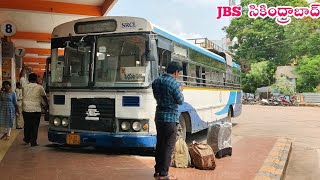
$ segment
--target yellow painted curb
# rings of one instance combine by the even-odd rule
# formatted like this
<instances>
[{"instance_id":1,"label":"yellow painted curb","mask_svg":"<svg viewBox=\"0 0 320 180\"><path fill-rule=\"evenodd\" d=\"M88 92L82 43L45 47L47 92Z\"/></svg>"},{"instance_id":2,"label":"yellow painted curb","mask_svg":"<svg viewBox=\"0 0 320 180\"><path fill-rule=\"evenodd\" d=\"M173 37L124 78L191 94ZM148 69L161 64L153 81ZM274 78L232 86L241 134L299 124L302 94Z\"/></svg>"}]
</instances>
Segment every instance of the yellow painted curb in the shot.
<instances>
[{"instance_id":1,"label":"yellow painted curb","mask_svg":"<svg viewBox=\"0 0 320 180\"><path fill-rule=\"evenodd\" d=\"M8 150L9 149L16 138L20 131L18 130L12 129L10 139L8 140L0 140L0 162L1 162L5 155Z\"/></svg>"},{"instance_id":2,"label":"yellow painted curb","mask_svg":"<svg viewBox=\"0 0 320 180\"><path fill-rule=\"evenodd\" d=\"M279 138L274 145L268 156L265 160L264 163L260 169L256 174L254 180L272 179L273 180L283 180L285 175L286 169L291 152L292 148L292 140L288 138Z\"/></svg>"}]
</instances>

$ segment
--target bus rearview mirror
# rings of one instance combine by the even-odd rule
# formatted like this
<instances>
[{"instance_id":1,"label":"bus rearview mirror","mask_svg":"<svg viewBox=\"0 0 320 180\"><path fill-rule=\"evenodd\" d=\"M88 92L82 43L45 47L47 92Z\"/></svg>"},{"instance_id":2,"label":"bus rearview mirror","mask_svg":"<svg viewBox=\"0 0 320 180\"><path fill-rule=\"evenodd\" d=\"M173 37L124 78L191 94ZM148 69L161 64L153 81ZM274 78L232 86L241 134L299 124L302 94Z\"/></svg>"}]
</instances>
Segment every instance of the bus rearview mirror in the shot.
<instances>
[{"instance_id":1,"label":"bus rearview mirror","mask_svg":"<svg viewBox=\"0 0 320 180\"><path fill-rule=\"evenodd\" d=\"M148 42L149 42L149 47L147 57L147 61L157 61L158 59L157 46L156 39L151 37Z\"/></svg>"}]
</instances>

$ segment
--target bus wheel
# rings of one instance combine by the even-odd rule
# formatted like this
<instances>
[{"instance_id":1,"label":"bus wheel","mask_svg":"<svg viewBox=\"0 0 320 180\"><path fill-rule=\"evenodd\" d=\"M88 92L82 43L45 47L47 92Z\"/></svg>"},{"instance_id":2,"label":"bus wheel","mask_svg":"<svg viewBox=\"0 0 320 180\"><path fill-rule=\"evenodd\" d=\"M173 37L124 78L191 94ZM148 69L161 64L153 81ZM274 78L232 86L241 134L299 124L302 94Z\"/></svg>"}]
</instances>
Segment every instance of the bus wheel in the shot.
<instances>
[{"instance_id":1,"label":"bus wheel","mask_svg":"<svg viewBox=\"0 0 320 180\"><path fill-rule=\"evenodd\" d=\"M184 118L182 114L181 114L179 118L178 130L177 134L178 132L178 137L179 135L184 139L182 140L186 140L186 123Z\"/></svg>"}]
</instances>

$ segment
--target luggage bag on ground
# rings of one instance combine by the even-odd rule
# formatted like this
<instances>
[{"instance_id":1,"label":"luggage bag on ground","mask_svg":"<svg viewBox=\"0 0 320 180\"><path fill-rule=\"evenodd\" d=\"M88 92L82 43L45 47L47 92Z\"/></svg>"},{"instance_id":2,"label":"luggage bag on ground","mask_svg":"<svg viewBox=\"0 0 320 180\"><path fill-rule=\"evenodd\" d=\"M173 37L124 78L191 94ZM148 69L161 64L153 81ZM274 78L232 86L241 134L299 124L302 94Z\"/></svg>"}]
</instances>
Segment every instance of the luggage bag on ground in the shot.
<instances>
[{"instance_id":1,"label":"luggage bag on ground","mask_svg":"<svg viewBox=\"0 0 320 180\"><path fill-rule=\"evenodd\" d=\"M216 166L215 162L215 158L214 153L211 147L207 144L202 144L194 142L189 147L189 151L191 158L192 164L197 168L203 170L214 170Z\"/></svg>"},{"instance_id":2,"label":"luggage bag on ground","mask_svg":"<svg viewBox=\"0 0 320 180\"><path fill-rule=\"evenodd\" d=\"M172 156L171 165L171 166L179 168L187 168L189 165L190 157L188 147L186 143L181 136L178 136Z\"/></svg>"},{"instance_id":3,"label":"luggage bag on ground","mask_svg":"<svg viewBox=\"0 0 320 180\"><path fill-rule=\"evenodd\" d=\"M232 146L231 142L232 128L232 123L223 121L214 124L211 126L209 126L208 130L207 143L211 146L213 151L214 151L216 159L217 158L221 158L227 156L231 156L232 154Z\"/></svg>"}]
</instances>

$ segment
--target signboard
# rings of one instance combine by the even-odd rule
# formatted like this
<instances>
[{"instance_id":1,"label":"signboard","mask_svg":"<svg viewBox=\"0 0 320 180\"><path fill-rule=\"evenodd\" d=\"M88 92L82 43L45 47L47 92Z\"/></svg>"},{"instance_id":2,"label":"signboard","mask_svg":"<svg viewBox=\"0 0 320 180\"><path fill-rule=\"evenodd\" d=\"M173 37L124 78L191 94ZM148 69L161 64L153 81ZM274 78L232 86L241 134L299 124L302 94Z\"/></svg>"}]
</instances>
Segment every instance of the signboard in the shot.
<instances>
[{"instance_id":1,"label":"signboard","mask_svg":"<svg viewBox=\"0 0 320 180\"><path fill-rule=\"evenodd\" d=\"M23 48L16 48L15 51L15 55L19 57L24 57L26 53L26 50Z\"/></svg>"},{"instance_id":2,"label":"signboard","mask_svg":"<svg viewBox=\"0 0 320 180\"><path fill-rule=\"evenodd\" d=\"M6 36L13 36L16 32L16 26L13 22L9 21L6 21L2 23L1 26L1 33Z\"/></svg>"},{"instance_id":3,"label":"signboard","mask_svg":"<svg viewBox=\"0 0 320 180\"><path fill-rule=\"evenodd\" d=\"M14 46L12 42L2 42L2 58L13 58L14 56Z\"/></svg>"},{"instance_id":4,"label":"signboard","mask_svg":"<svg viewBox=\"0 0 320 180\"><path fill-rule=\"evenodd\" d=\"M11 68L12 64L11 63L11 59L3 59L2 64L2 80L5 81L11 81Z\"/></svg>"},{"instance_id":5,"label":"signboard","mask_svg":"<svg viewBox=\"0 0 320 180\"><path fill-rule=\"evenodd\" d=\"M94 33L107 32L111 32L116 31L117 25L116 21L114 20L103 20L99 21L95 21L81 22L76 23L74 27L75 33L80 34Z\"/></svg>"},{"instance_id":6,"label":"signboard","mask_svg":"<svg viewBox=\"0 0 320 180\"><path fill-rule=\"evenodd\" d=\"M146 69L145 67L120 67L121 75L120 74L121 80L126 81L144 81L145 77L145 73Z\"/></svg>"}]
</instances>

